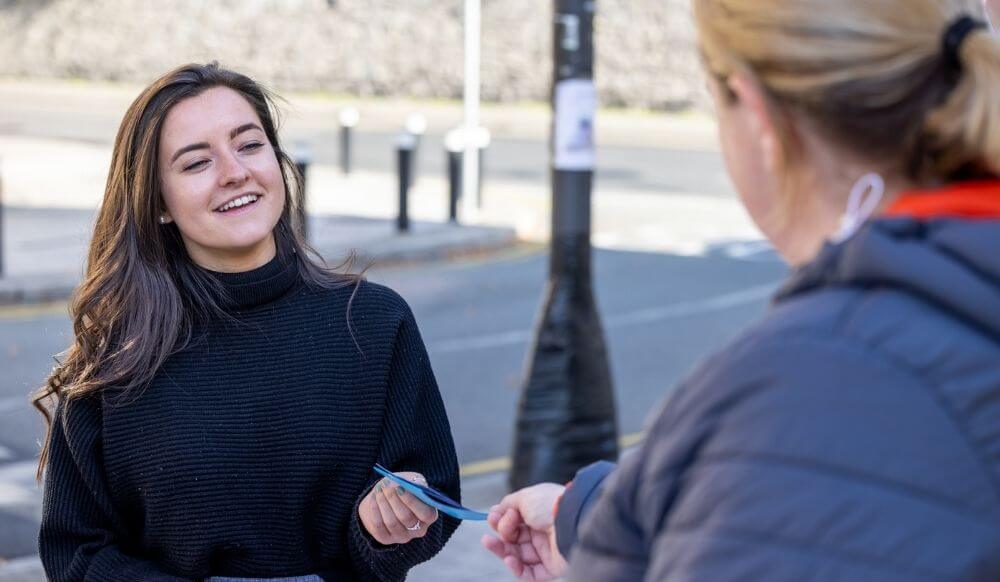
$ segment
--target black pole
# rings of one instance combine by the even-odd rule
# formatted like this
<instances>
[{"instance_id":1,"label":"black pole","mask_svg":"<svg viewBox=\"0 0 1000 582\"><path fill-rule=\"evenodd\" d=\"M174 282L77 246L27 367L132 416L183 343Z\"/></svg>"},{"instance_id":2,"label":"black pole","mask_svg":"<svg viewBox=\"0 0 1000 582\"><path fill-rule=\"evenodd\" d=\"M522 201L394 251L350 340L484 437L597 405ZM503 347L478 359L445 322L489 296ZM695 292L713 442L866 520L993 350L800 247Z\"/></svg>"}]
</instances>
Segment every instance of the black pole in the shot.
<instances>
[{"instance_id":1,"label":"black pole","mask_svg":"<svg viewBox=\"0 0 1000 582\"><path fill-rule=\"evenodd\" d=\"M308 227L307 204L307 186L308 170L311 159L311 153L308 146L303 143L299 143L296 147L294 159L297 171L301 178L301 189L298 194L297 207L297 218L299 231L303 240L308 240L309 231Z\"/></svg>"},{"instance_id":2,"label":"black pole","mask_svg":"<svg viewBox=\"0 0 1000 582\"><path fill-rule=\"evenodd\" d=\"M458 223L458 202L462 194L462 151L449 150L446 151L449 183L449 221L453 223Z\"/></svg>"},{"instance_id":3,"label":"black pole","mask_svg":"<svg viewBox=\"0 0 1000 582\"><path fill-rule=\"evenodd\" d=\"M399 181L399 205L397 221L397 231L406 233L409 229L408 204L408 195L411 183L412 157L415 146L415 137L408 133L402 133L397 140L397 169Z\"/></svg>"},{"instance_id":4,"label":"black pole","mask_svg":"<svg viewBox=\"0 0 1000 582\"><path fill-rule=\"evenodd\" d=\"M341 170L344 175L350 175L352 168L352 140L353 128L360 122L360 113L355 108L346 108L340 111L339 119L340 125L339 143L340 165Z\"/></svg>"},{"instance_id":5,"label":"black pole","mask_svg":"<svg viewBox=\"0 0 1000 582\"><path fill-rule=\"evenodd\" d=\"M510 484L513 489L544 481L567 482L579 468L594 461L617 458L617 426L609 362L592 288L590 232L593 155L592 127L597 98L593 86L593 32L594 0L556 0L555 29L555 83L553 89L552 182L553 196L552 236L549 279L536 329L516 423Z\"/></svg>"}]
</instances>

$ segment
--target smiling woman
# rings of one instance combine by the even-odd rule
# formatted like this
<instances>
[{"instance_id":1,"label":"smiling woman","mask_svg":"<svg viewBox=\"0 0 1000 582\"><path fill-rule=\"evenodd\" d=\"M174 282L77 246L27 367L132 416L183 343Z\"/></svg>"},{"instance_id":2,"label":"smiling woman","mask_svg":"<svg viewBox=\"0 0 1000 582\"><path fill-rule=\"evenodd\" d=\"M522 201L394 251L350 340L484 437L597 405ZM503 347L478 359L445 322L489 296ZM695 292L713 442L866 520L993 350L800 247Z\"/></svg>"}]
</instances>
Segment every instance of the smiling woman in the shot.
<instances>
[{"instance_id":1,"label":"smiling woman","mask_svg":"<svg viewBox=\"0 0 1000 582\"><path fill-rule=\"evenodd\" d=\"M406 302L391 290L327 268L290 225L299 178L279 143L272 101L266 92L248 77L211 64L182 66L155 81L131 104L117 136L104 199L97 219L84 278L71 304L75 341L34 400L49 426L39 466L45 487L40 556L50 580L238 580L242 578L401 580L410 567L435 555L458 524L395 487L382 486L372 466L377 463L459 498L457 461L445 411L416 323Z\"/></svg>"}]
</instances>

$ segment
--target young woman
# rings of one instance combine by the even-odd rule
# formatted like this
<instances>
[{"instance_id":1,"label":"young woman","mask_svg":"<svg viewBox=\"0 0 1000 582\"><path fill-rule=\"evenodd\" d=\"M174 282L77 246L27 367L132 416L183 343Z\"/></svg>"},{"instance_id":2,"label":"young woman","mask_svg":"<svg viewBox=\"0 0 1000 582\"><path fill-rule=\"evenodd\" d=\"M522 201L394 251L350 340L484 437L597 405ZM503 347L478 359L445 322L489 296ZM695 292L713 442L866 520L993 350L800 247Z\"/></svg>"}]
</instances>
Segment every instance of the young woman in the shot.
<instances>
[{"instance_id":1,"label":"young woman","mask_svg":"<svg viewBox=\"0 0 1000 582\"><path fill-rule=\"evenodd\" d=\"M96 223L85 276L72 304L75 341L35 401L50 422L40 465L45 485L39 554L52 581L229 580L244 577L296 580L402 580L409 568L437 553L458 524L377 477L372 468L376 462L459 497L458 467L448 421L416 323L406 303L392 290L320 267L292 226L293 200L300 185L292 163L279 144L271 97L250 78L212 65L184 65L146 88L127 111L116 139L106 193Z\"/></svg>"},{"instance_id":2,"label":"young woman","mask_svg":"<svg viewBox=\"0 0 1000 582\"><path fill-rule=\"evenodd\" d=\"M646 442L615 471L606 463L583 469L571 485L543 484L512 493L489 516L500 537L483 540L523 580L547 580L563 574L573 581L717 580L1000 580L1000 38L987 27L980 0L692 0L699 38L717 111L722 148L730 174L750 215L794 270L766 318L697 369L650 421Z\"/></svg>"}]
</instances>

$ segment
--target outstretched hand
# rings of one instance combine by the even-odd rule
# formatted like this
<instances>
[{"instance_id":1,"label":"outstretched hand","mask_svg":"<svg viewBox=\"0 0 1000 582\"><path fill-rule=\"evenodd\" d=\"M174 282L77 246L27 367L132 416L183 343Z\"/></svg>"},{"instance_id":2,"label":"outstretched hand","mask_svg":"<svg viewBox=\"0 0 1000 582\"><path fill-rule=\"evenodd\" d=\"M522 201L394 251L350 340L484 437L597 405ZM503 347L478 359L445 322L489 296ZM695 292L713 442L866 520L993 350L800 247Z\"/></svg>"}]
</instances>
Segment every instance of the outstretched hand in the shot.
<instances>
[{"instance_id":1,"label":"outstretched hand","mask_svg":"<svg viewBox=\"0 0 1000 582\"><path fill-rule=\"evenodd\" d=\"M520 581L538 582L553 580L563 575L567 569L567 562L559 552L556 542L554 523L554 506L566 487L550 483L544 483L517 491L503 498L499 504L492 508L487 521L500 537L483 536L482 545L502 560L507 567Z\"/></svg>"}]
</instances>

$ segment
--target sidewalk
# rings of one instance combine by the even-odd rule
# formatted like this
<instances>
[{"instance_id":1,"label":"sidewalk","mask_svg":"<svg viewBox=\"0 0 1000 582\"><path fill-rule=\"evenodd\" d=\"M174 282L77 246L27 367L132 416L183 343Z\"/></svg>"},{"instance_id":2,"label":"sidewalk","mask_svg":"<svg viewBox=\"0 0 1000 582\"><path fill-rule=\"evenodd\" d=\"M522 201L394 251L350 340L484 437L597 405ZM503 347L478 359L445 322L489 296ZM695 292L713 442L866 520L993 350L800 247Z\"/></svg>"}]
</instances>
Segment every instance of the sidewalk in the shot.
<instances>
[{"instance_id":1,"label":"sidewalk","mask_svg":"<svg viewBox=\"0 0 1000 582\"><path fill-rule=\"evenodd\" d=\"M86 209L13 207L4 209L4 273L0 280L0 306L25 303L37 303L66 299L82 277L95 211ZM359 266L446 259L461 255L493 252L516 244L515 231L510 228L482 226L464 226L440 222L412 221L408 233L398 233L393 219L321 215L309 217L310 242L331 266L339 265L354 251Z\"/></svg>"},{"instance_id":2,"label":"sidewalk","mask_svg":"<svg viewBox=\"0 0 1000 582\"><path fill-rule=\"evenodd\" d=\"M433 559L413 569L407 579L412 582L484 582L513 580L501 562L480 546L480 538L490 530L484 522L464 522L439 555ZM506 473L496 473L463 479L463 504L474 509L487 510L506 493ZM36 556L12 560L5 564L0 564L0 582L45 582L45 577L41 565Z\"/></svg>"}]
</instances>

